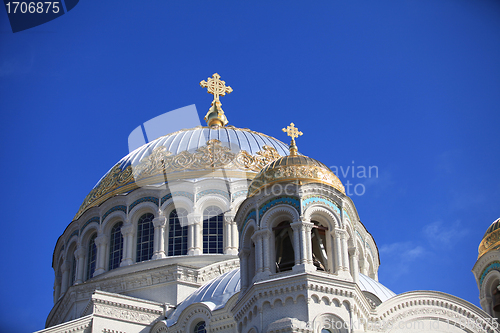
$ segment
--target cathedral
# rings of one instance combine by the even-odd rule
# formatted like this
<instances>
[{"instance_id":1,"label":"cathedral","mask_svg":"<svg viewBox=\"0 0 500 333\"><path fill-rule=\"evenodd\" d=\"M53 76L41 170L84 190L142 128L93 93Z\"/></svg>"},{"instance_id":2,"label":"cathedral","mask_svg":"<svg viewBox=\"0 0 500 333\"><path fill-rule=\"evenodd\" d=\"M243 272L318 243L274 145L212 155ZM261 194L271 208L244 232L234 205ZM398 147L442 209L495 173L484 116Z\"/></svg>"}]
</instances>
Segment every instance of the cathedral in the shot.
<instances>
[{"instance_id":1,"label":"cathedral","mask_svg":"<svg viewBox=\"0 0 500 333\"><path fill-rule=\"evenodd\" d=\"M300 153L296 141L302 134L293 123L282 129L292 142L288 145L273 137L247 129L230 126L221 106L220 97L233 91L217 74L199 84L213 95L213 102L205 118L208 126L185 129L156 138L131 152L110 169L85 198L74 218L59 238L54 249L52 263L55 274L53 298L54 305L47 318L44 333L80 332L87 333L194 333L215 332L266 333L291 332L312 333L365 332L500 332L497 321L500 315L500 218L491 225L480 243L478 260L473 268L479 291L481 309L458 297L435 291L413 291L397 295L378 281L379 253L375 240L360 219L355 206L338 177L323 163Z\"/></svg>"}]
</instances>

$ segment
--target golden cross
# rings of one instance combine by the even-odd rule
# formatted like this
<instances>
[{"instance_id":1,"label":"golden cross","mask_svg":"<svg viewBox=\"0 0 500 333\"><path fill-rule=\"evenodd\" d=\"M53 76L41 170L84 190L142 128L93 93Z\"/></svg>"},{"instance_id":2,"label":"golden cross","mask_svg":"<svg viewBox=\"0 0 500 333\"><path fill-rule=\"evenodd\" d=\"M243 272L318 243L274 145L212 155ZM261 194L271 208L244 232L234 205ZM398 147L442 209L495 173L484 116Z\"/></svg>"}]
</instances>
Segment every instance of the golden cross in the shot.
<instances>
[{"instance_id":1,"label":"golden cross","mask_svg":"<svg viewBox=\"0 0 500 333\"><path fill-rule=\"evenodd\" d=\"M293 141L296 138L304 134L301 132L297 130L299 129L295 127L294 123L291 123L289 127L288 125L287 128L283 128L282 131L288 133L286 134L292 138Z\"/></svg>"},{"instance_id":2,"label":"golden cross","mask_svg":"<svg viewBox=\"0 0 500 333\"><path fill-rule=\"evenodd\" d=\"M220 75L216 73L212 75L212 78L208 78L208 82L204 80L200 82L200 87L207 88L207 92L214 95L214 99L212 104L213 106L215 102L219 108L221 104L218 96L225 96L226 93L230 93L234 90L230 86L226 86L224 81L220 80Z\"/></svg>"},{"instance_id":3,"label":"golden cross","mask_svg":"<svg viewBox=\"0 0 500 333\"><path fill-rule=\"evenodd\" d=\"M299 138L298 137L303 135L303 133L296 128L294 124L295 123L291 123L289 127L288 125L287 128L283 128L282 131L288 133L286 134L292 138L290 146L290 155L295 156L293 155L297 155L297 148L295 142L295 138Z\"/></svg>"}]
</instances>

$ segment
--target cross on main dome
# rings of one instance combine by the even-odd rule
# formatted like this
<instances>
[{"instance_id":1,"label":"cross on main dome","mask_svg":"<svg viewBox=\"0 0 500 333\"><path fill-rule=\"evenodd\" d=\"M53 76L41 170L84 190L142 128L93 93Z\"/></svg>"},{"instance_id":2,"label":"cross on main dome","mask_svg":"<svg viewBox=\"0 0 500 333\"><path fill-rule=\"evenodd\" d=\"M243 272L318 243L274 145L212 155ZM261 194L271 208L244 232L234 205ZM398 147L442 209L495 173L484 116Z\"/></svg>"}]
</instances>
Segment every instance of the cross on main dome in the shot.
<instances>
[{"instance_id":1,"label":"cross on main dome","mask_svg":"<svg viewBox=\"0 0 500 333\"><path fill-rule=\"evenodd\" d=\"M211 107L206 115L204 119L208 122L208 126L216 125L221 126L225 126L228 122L221 107L220 96L225 96L226 93L230 93L234 90L230 86L226 86L224 81L220 79L220 75L217 73L213 73L212 78L208 78L207 81L203 80L200 83L200 87L207 88L207 92L215 96L211 104Z\"/></svg>"}]
</instances>

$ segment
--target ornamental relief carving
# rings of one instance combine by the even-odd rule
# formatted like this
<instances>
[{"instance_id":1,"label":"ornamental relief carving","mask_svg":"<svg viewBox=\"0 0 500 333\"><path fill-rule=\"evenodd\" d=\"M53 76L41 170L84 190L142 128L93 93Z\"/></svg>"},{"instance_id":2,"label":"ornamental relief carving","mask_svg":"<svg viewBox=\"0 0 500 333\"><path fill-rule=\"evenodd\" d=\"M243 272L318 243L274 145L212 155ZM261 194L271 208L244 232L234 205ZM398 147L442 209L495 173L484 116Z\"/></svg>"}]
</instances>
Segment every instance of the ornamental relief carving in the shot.
<instances>
[{"instance_id":1,"label":"ornamental relief carving","mask_svg":"<svg viewBox=\"0 0 500 333\"><path fill-rule=\"evenodd\" d=\"M340 191L340 192L345 193L344 187L338 178L331 172L317 166L303 166L289 165L287 166L282 166L270 169L259 174L252 182L248 192L250 195L258 191L258 189L268 184L270 184L278 180L282 180L309 179L315 181L320 181L328 184Z\"/></svg>"},{"instance_id":2,"label":"ornamental relief carving","mask_svg":"<svg viewBox=\"0 0 500 333\"><path fill-rule=\"evenodd\" d=\"M168 174L173 172L189 170L205 170L214 168L219 169L228 169L258 172L267 164L281 157L275 148L266 145L262 146L262 150L253 155L244 150L240 150L235 152L218 140L214 139L207 141L206 145L199 148L195 152L183 151L176 155L174 155L163 146L159 146L152 151L151 154L141 160L137 165L129 166L122 170L119 164L115 165L94 189L89 193L80 207L74 219L76 219L87 209L99 200L107 195L111 196L115 190L123 186L127 186L124 190L131 190L138 187L134 182L146 179L153 176Z\"/></svg>"},{"instance_id":3,"label":"ornamental relief carving","mask_svg":"<svg viewBox=\"0 0 500 333\"><path fill-rule=\"evenodd\" d=\"M94 314L104 316L110 318L124 320L136 323L139 323L148 325L160 317L154 314L145 313L131 310L95 304L94 307Z\"/></svg>"}]
</instances>

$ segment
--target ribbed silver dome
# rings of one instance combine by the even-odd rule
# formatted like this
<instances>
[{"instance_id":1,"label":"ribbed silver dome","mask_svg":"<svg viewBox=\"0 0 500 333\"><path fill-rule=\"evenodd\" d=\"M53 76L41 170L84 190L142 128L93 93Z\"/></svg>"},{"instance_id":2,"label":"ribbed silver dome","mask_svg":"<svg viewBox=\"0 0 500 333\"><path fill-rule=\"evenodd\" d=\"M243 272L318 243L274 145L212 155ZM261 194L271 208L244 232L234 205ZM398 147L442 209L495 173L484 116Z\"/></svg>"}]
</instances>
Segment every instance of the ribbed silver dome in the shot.
<instances>
[{"instance_id":1,"label":"ribbed silver dome","mask_svg":"<svg viewBox=\"0 0 500 333\"><path fill-rule=\"evenodd\" d=\"M76 220L83 212L91 207L97 206L106 200L116 195L127 193L139 187L138 182L142 185L158 185L166 182L166 178L170 180L181 179L200 179L207 175L207 171L211 171L211 177L239 178L250 179L266 165L279 158L289 154L288 145L272 137L246 129L242 129L231 126L223 127L199 127L184 129L158 138L134 150L123 158L101 178L84 200L75 217ZM213 174L218 170L221 175Z\"/></svg>"},{"instance_id":2,"label":"ribbed silver dome","mask_svg":"<svg viewBox=\"0 0 500 333\"><path fill-rule=\"evenodd\" d=\"M135 164L147 157L155 149L162 146L174 155L176 155L184 151L194 152L201 147L206 146L207 141L214 139L219 141L234 152L238 153L234 150L243 150L253 155L262 150L265 145L275 148L279 155L284 156L289 154L288 145L274 138L261 133L255 132L248 129L237 128L233 126L221 127L200 127L190 129L186 129L163 136L148 143L133 151L127 155L118 162L122 170L131 164Z\"/></svg>"}]
</instances>

